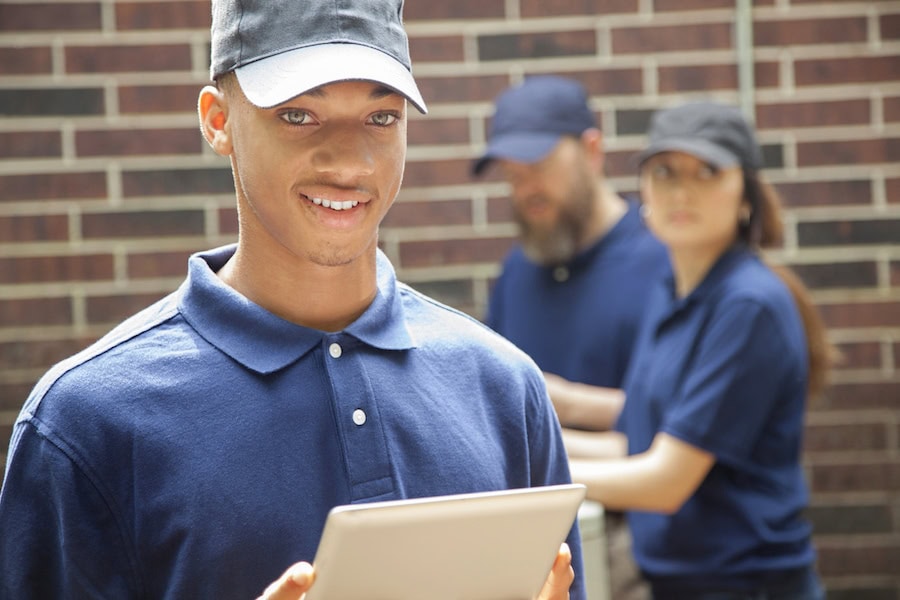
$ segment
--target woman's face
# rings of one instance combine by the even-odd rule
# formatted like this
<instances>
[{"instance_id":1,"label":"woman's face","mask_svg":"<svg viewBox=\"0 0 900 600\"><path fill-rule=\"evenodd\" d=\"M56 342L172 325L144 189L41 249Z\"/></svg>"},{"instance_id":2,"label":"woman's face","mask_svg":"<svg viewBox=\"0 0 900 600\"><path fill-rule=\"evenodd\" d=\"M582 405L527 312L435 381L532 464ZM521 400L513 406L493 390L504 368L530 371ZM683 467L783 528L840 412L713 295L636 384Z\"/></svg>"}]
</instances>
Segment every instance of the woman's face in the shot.
<instances>
[{"instance_id":1,"label":"woman's face","mask_svg":"<svg viewBox=\"0 0 900 600\"><path fill-rule=\"evenodd\" d=\"M648 227L673 253L685 252L710 256L718 256L736 241L742 211L746 215L743 172L739 166L718 169L692 155L681 152L664 152L651 157L642 165L640 173L640 188L643 202L649 210L646 219Z\"/></svg>"}]
</instances>

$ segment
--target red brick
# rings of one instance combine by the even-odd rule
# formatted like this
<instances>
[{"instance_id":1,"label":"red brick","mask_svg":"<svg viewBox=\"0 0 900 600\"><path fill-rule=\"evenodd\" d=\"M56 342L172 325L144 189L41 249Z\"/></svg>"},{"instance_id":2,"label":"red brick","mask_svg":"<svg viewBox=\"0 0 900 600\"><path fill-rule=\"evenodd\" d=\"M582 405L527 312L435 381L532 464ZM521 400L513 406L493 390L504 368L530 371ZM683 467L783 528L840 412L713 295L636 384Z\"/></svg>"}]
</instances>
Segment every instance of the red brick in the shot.
<instances>
[{"instance_id":1,"label":"red brick","mask_svg":"<svg viewBox=\"0 0 900 600\"><path fill-rule=\"evenodd\" d=\"M167 294L130 294L87 297L86 302L87 319L90 324L112 326L145 308Z\"/></svg>"},{"instance_id":2,"label":"red brick","mask_svg":"<svg viewBox=\"0 0 900 600\"><path fill-rule=\"evenodd\" d=\"M76 155L81 156L126 156L149 155L194 154L201 153L203 141L198 128L189 129L134 129L78 131L75 136Z\"/></svg>"},{"instance_id":3,"label":"red brick","mask_svg":"<svg viewBox=\"0 0 900 600\"><path fill-rule=\"evenodd\" d=\"M82 216L82 234L85 239L120 238L154 238L204 235L204 216L201 210L171 210L169 211L150 211L86 214Z\"/></svg>"},{"instance_id":4,"label":"red brick","mask_svg":"<svg viewBox=\"0 0 900 600\"><path fill-rule=\"evenodd\" d=\"M184 0L177 2L119 2L115 5L116 27L120 30L145 29L170 29L193 28L209 29L211 22L211 11L208 1Z\"/></svg>"},{"instance_id":5,"label":"red brick","mask_svg":"<svg viewBox=\"0 0 900 600\"><path fill-rule=\"evenodd\" d=\"M501 18L505 16L505 0L455 0L451 2L406 2L404 6L404 21L408 24L417 20L475 19L496 18Z\"/></svg>"},{"instance_id":6,"label":"red brick","mask_svg":"<svg viewBox=\"0 0 900 600\"><path fill-rule=\"evenodd\" d=\"M873 83L880 82L891 83L900 79L900 55L895 56L869 56L846 58L833 58L797 60L794 65L794 76L797 86L833 85L851 83Z\"/></svg>"},{"instance_id":7,"label":"red brick","mask_svg":"<svg viewBox=\"0 0 900 600\"><path fill-rule=\"evenodd\" d=\"M821 44L825 42L829 44L863 42L867 41L867 25L865 17L843 17L839 18L806 19L802 20L755 21L753 25L753 34L755 46L772 46L785 47L793 45L802 45Z\"/></svg>"},{"instance_id":8,"label":"red brick","mask_svg":"<svg viewBox=\"0 0 900 600\"><path fill-rule=\"evenodd\" d=\"M877 265L872 261L864 262L832 262L817 264L802 264L792 265L793 269L809 287L816 289L839 288L873 288L878 286Z\"/></svg>"},{"instance_id":9,"label":"red brick","mask_svg":"<svg viewBox=\"0 0 900 600\"><path fill-rule=\"evenodd\" d=\"M383 226L400 228L405 227L467 225L472 225L472 209L471 202L467 200L426 200L415 202L395 202L383 222Z\"/></svg>"},{"instance_id":10,"label":"red brick","mask_svg":"<svg viewBox=\"0 0 900 600\"><path fill-rule=\"evenodd\" d=\"M592 30L579 30L577 31L503 34L491 35L486 34L478 37L478 56L481 61L492 61L577 56L591 56L597 53L596 33Z\"/></svg>"},{"instance_id":11,"label":"red brick","mask_svg":"<svg viewBox=\"0 0 900 600\"><path fill-rule=\"evenodd\" d=\"M641 68L604 68L585 71L566 72L565 76L580 82L584 87L589 96L597 96L601 97L614 94L639 94L644 91L643 82L643 74ZM547 72L535 71L534 74L559 74L554 72Z\"/></svg>"},{"instance_id":12,"label":"red brick","mask_svg":"<svg viewBox=\"0 0 900 600\"><path fill-rule=\"evenodd\" d=\"M879 19L880 33L881 40L900 40L900 13L881 15Z\"/></svg>"},{"instance_id":13,"label":"red brick","mask_svg":"<svg viewBox=\"0 0 900 600\"><path fill-rule=\"evenodd\" d=\"M819 180L806 182L780 182L775 186L781 196L784 206L792 207L871 204L873 200L871 182L867 180L841 181L824 181Z\"/></svg>"},{"instance_id":14,"label":"red brick","mask_svg":"<svg viewBox=\"0 0 900 600\"><path fill-rule=\"evenodd\" d=\"M69 199L105 197L107 193L106 182L106 175L102 173L43 173L26 175L0 175L0 202L5 201L52 199Z\"/></svg>"},{"instance_id":15,"label":"red brick","mask_svg":"<svg viewBox=\"0 0 900 600\"><path fill-rule=\"evenodd\" d=\"M885 181L886 193L887 199L889 203L900 203L900 178L887 178Z\"/></svg>"},{"instance_id":16,"label":"red brick","mask_svg":"<svg viewBox=\"0 0 900 600\"><path fill-rule=\"evenodd\" d=\"M509 78L502 75L486 75L482 76L428 77L417 77L417 82L420 90L429 104L463 102L480 102L491 101L510 84Z\"/></svg>"},{"instance_id":17,"label":"red brick","mask_svg":"<svg viewBox=\"0 0 900 600\"><path fill-rule=\"evenodd\" d=\"M883 327L900 326L900 302L868 302L860 301L860 302L836 304L824 304L819 307L824 320L829 327L835 328L858 327Z\"/></svg>"},{"instance_id":18,"label":"red brick","mask_svg":"<svg viewBox=\"0 0 900 600\"><path fill-rule=\"evenodd\" d=\"M890 270L890 282L892 286L900 286L900 261L891 261L889 266Z\"/></svg>"},{"instance_id":19,"label":"red brick","mask_svg":"<svg viewBox=\"0 0 900 600\"><path fill-rule=\"evenodd\" d=\"M6 243L46 241L64 241L69 238L68 227L69 221L67 215L24 215L22 216L12 216L0 217L0 240Z\"/></svg>"},{"instance_id":20,"label":"red brick","mask_svg":"<svg viewBox=\"0 0 900 600\"><path fill-rule=\"evenodd\" d=\"M460 160L416 161L411 161L407 164L404 176L404 188L425 186L457 185L461 182L470 180L470 170L471 160Z\"/></svg>"},{"instance_id":21,"label":"red brick","mask_svg":"<svg viewBox=\"0 0 900 600\"><path fill-rule=\"evenodd\" d=\"M97 88L57 88L55 89L0 89L0 115L7 116L37 116L41 117L56 116L68 116L101 115L105 112L105 102L103 89Z\"/></svg>"},{"instance_id":22,"label":"red brick","mask_svg":"<svg viewBox=\"0 0 900 600\"><path fill-rule=\"evenodd\" d=\"M875 340L870 342L846 342L838 345L842 358L837 368L842 369L878 369L882 367L882 359L881 344Z\"/></svg>"},{"instance_id":23,"label":"red brick","mask_svg":"<svg viewBox=\"0 0 900 600\"><path fill-rule=\"evenodd\" d=\"M0 3L0 31L18 32L25 31L89 30L99 30L102 26L100 2L66 3L29 2L22 4Z\"/></svg>"},{"instance_id":24,"label":"red brick","mask_svg":"<svg viewBox=\"0 0 900 600\"><path fill-rule=\"evenodd\" d=\"M14 325L18 327L37 326L45 327L56 325L72 325L72 311L71 300L67 297L42 297L40 298L0 299L0 323Z\"/></svg>"},{"instance_id":25,"label":"red brick","mask_svg":"<svg viewBox=\"0 0 900 600\"><path fill-rule=\"evenodd\" d=\"M707 64L705 65L679 66L665 66L659 68L659 90L664 93L729 89L736 89L738 85L738 74L736 65Z\"/></svg>"},{"instance_id":26,"label":"red brick","mask_svg":"<svg viewBox=\"0 0 900 600\"><path fill-rule=\"evenodd\" d=\"M71 46L66 49L65 60L67 73L113 73L167 71L188 71L192 69L191 48L186 44L172 44L170 45L143 45Z\"/></svg>"},{"instance_id":27,"label":"red brick","mask_svg":"<svg viewBox=\"0 0 900 600\"><path fill-rule=\"evenodd\" d=\"M219 232L223 234L238 234L238 217L236 208L226 208L218 210L218 224Z\"/></svg>"},{"instance_id":28,"label":"red brick","mask_svg":"<svg viewBox=\"0 0 900 600\"><path fill-rule=\"evenodd\" d=\"M46 370L56 363L81 350L91 343L94 339L82 338L72 339L32 340L21 340L9 341L0 343L0 362L4 369L37 369ZM24 396L20 399L24 400Z\"/></svg>"},{"instance_id":29,"label":"red brick","mask_svg":"<svg viewBox=\"0 0 900 600\"><path fill-rule=\"evenodd\" d=\"M649 26L613 28L612 33L612 48L614 54L648 53L693 50L703 50L728 49L732 47L732 27L730 23L689 23L682 25Z\"/></svg>"},{"instance_id":30,"label":"red brick","mask_svg":"<svg viewBox=\"0 0 900 600\"><path fill-rule=\"evenodd\" d=\"M5 382L0 379L0 415L2 415L2 411L13 411L16 413L20 410L34 385L34 382L24 383L13 383ZM7 420L6 433L0 433L0 451L5 452L8 447L12 423L14 416ZM1 473L6 460L0 463L0 473Z\"/></svg>"},{"instance_id":31,"label":"red brick","mask_svg":"<svg viewBox=\"0 0 900 600\"><path fill-rule=\"evenodd\" d=\"M655 13L679 11L680 12L685 11L702 10L718 8L732 8L736 5L733 0L654 0L653 5L653 9ZM771 5L775 0L753 0L753 6Z\"/></svg>"},{"instance_id":32,"label":"red brick","mask_svg":"<svg viewBox=\"0 0 900 600\"><path fill-rule=\"evenodd\" d=\"M510 223L514 222L514 213L510 199L506 197L500 198L488 198L487 203L487 215L489 223Z\"/></svg>"},{"instance_id":33,"label":"red brick","mask_svg":"<svg viewBox=\"0 0 900 600\"><path fill-rule=\"evenodd\" d=\"M128 256L127 263L128 279L137 279L186 276L187 270L187 261L192 251L176 251L173 252L133 253Z\"/></svg>"},{"instance_id":34,"label":"red brick","mask_svg":"<svg viewBox=\"0 0 900 600\"><path fill-rule=\"evenodd\" d=\"M892 510L890 505L886 503L854 505L834 502L826 505L815 503L807 509L806 515L813 524L815 535L882 533L893 528Z\"/></svg>"},{"instance_id":35,"label":"red brick","mask_svg":"<svg viewBox=\"0 0 900 600\"><path fill-rule=\"evenodd\" d=\"M0 283L12 284L109 280L113 278L113 260L111 255L105 254L87 255L36 257L22 257L0 258Z\"/></svg>"},{"instance_id":36,"label":"red brick","mask_svg":"<svg viewBox=\"0 0 900 600\"><path fill-rule=\"evenodd\" d=\"M633 13L638 11L638 0L520 0L520 13L523 18L545 18L549 15L557 16L572 15L583 15L588 16Z\"/></svg>"},{"instance_id":37,"label":"red brick","mask_svg":"<svg viewBox=\"0 0 900 600\"><path fill-rule=\"evenodd\" d=\"M900 460L875 459L870 462L855 464L840 463L836 464L815 464L810 467L811 477L811 486L814 492L839 492L884 491L900 491Z\"/></svg>"},{"instance_id":38,"label":"red brick","mask_svg":"<svg viewBox=\"0 0 900 600\"><path fill-rule=\"evenodd\" d=\"M885 97L883 100L883 105L884 119L889 122L895 122L900 121L900 96L894 97Z\"/></svg>"},{"instance_id":39,"label":"red brick","mask_svg":"<svg viewBox=\"0 0 900 600\"><path fill-rule=\"evenodd\" d=\"M52 62L51 51L49 47L23 47L21 48L0 48L0 75L22 75L49 74L52 70Z\"/></svg>"},{"instance_id":40,"label":"red brick","mask_svg":"<svg viewBox=\"0 0 900 600\"><path fill-rule=\"evenodd\" d=\"M886 542L879 538L869 542L862 540L842 543L818 544L818 567L821 572L826 572L833 576L877 576L895 578L897 573L896 568L900 561L900 542L893 540ZM858 593L852 593L846 598L861 598ZM890 596L884 595L876 598L896 598L896 595Z\"/></svg>"},{"instance_id":41,"label":"red brick","mask_svg":"<svg viewBox=\"0 0 900 600\"><path fill-rule=\"evenodd\" d=\"M848 140L835 140L825 143L821 141L797 143L797 161L799 166L847 165L852 164L881 163L895 164L900 162L900 137L896 138L883 137L883 138Z\"/></svg>"},{"instance_id":42,"label":"red brick","mask_svg":"<svg viewBox=\"0 0 900 600\"><path fill-rule=\"evenodd\" d=\"M417 145L458 144L469 144L468 121L464 118L426 118L424 119L416 119L409 121L407 138L410 146Z\"/></svg>"},{"instance_id":43,"label":"red brick","mask_svg":"<svg viewBox=\"0 0 900 600\"><path fill-rule=\"evenodd\" d=\"M761 129L773 129L780 128L789 129L807 127L858 125L870 124L871 118L871 107L869 99L861 99L851 100L829 101L822 100L811 102L760 104L756 105L756 126Z\"/></svg>"},{"instance_id":44,"label":"red brick","mask_svg":"<svg viewBox=\"0 0 900 600\"><path fill-rule=\"evenodd\" d=\"M12 132L0 132L0 159L19 158L60 157L62 150L61 133L57 131L16 131Z\"/></svg>"},{"instance_id":45,"label":"red brick","mask_svg":"<svg viewBox=\"0 0 900 600\"><path fill-rule=\"evenodd\" d=\"M410 55L414 65L424 62L458 62L464 60L463 36L428 36L426 37L413 37L409 38ZM426 97L426 103L430 100Z\"/></svg>"},{"instance_id":46,"label":"red brick","mask_svg":"<svg viewBox=\"0 0 900 600\"><path fill-rule=\"evenodd\" d=\"M512 242L506 238L478 238L467 240L443 240L404 242L400 244L400 262L402 268L414 268L431 267L472 263L486 263L499 261L507 254Z\"/></svg>"},{"instance_id":47,"label":"red brick","mask_svg":"<svg viewBox=\"0 0 900 600\"><path fill-rule=\"evenodd\" d=\"M878 409L882 408L894 411L900 410L900 382L877 381L866 383L850 383L832 384L826 392L823 407L838 409L862 410L867 408Z\"/></svg>"},{"instance_id":48,"label":"red brick","mask_svg":"<svg viewBox=\"0 0 900 600\"><path fill-rule=\"evenodd\" d=\"M883 423L852 423L837 425L810 425L806 427L804 452L843 452L888 450L888 439L887 424Z\"/></svg>"},{"instance_id":49,"label":"red brick","mask_svg":"<svg viewBox=\"0 0 900 600\"><path fill-rule=\"evenodd\" d=\"M148 85L146 86L124 86L119 88L119 109L123 114L146 113L161 113L180 112L195 113L197 109L197 103L201 85Z\"/></svg>"},{"instance_id":50,"label":"red brick","mask_svg":"<svg viewBox=\"0 0 900 600\"><path fill-rule=\"evenodd\" d=\"M212 168L210 169L173 169L123 172L122 177L123 194L127 197L133 197L163 195L210 194L233 192L233 178L229 168Z\"/></svg>"}]
</instances>

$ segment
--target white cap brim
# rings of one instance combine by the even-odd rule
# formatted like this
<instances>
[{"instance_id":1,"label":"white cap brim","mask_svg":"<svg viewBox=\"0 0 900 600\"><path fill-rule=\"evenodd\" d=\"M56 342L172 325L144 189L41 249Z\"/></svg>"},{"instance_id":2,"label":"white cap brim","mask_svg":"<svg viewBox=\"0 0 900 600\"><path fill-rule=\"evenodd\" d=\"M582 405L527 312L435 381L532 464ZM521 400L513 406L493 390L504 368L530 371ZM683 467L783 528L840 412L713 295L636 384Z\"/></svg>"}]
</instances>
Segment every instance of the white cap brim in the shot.
<instances>
[{"instance_id":1,"label":"white cap brim","mask_svg":"<svg viewBox=\"0 0 900 600\"><path fill-rule=\"evenodd\" d=\"M273 107L320 86L341 81L370 81L382 84L405 96L422 114L427 113L427 108L410 71L401 63L387 54L371 47L349 43L330 43L303 47L264 58L234 69L245 97L253 104L261 108Z\"/></svg>"}]
</instances>

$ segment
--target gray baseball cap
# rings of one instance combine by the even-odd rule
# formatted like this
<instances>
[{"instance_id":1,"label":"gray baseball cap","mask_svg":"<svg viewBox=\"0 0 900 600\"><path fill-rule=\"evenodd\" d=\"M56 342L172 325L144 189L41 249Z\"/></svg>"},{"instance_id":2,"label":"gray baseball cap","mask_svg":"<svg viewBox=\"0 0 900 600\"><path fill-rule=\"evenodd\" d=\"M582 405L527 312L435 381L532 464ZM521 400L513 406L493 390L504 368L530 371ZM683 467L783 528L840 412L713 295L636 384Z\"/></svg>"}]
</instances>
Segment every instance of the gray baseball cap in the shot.
<instances>
[{"instance_id":1,"label":"gray baseball cap","mask_svg":"<svg viewBox=\"0 0 900 600\"><path fill-rule=\"evenodd\" d=\"M402 23L403 0L212 0L212 11L210 76L214 79L230 71L235 71L242 90L251 103L262 108L272 107L317 87L334 82L356 80L378 82L403 95L423 114L427 108L412 75L407 36Z\"/></svg>"},{"instance_id":2,"label":"gray baseball cap","mask_svg":"<svg viewBox=\"0 0 900 600\"><path fill-rule=\"evenodd\" d=\"M738 165L747 170L759 170L762 166L762 154L751 126L737 107L706 101L688 103L657 111L651 119L648 134L648 145L635 156L638 166L656 154L669 151L681 151L692 155L718 168L724 168Z\"/></svg>"}]
</instances>

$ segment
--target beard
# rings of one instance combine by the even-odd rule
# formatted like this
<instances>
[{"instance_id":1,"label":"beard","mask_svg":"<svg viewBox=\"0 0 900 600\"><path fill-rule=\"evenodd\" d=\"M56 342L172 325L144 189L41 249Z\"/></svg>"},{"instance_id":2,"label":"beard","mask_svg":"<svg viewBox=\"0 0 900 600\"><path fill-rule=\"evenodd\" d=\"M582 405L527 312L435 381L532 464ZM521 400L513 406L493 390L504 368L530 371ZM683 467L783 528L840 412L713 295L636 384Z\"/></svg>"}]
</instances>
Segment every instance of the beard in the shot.
<instances>
[{"instance_id":1,"label":"beard","mask_svg":"<svg viewBox=\"0 0 900 600\"><path fill-rule=\"evenodd\" d=\"M567 263L581 250L588 231L594 219L595 209L593 179L586 170L577 170L565 200L560 206L556 221L545 225L530 223L516 210L514 216L519 227L520 241L523 251L530 260L545 266L553 266Z\"/></svg>"}]
</instances>

